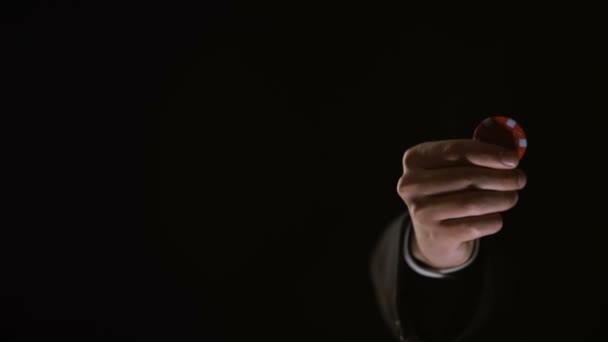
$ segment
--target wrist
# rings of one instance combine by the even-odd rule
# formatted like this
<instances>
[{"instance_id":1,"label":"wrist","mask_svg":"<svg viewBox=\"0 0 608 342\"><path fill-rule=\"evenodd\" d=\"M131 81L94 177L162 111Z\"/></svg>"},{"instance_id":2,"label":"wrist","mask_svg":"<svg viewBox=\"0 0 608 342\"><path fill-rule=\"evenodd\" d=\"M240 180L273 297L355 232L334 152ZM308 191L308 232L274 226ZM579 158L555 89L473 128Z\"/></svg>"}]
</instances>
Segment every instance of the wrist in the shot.
<instances>
[{"instance_id":1,"label":"wrist","mask_svg":"<svg viewBox=\"0 0 608 342\"><path fill-rule=\"evenodd\" d=\"M412 255L415 260L433 269L447 269L462 266L470 260L474 251L476 241L471 241L463 243L454 250L450 252L444 250L440 251L440 255L434 258L429 258L422 251L414 232L412 230L412 235L410 239L410 250Z\"/></svg>"},{"instance_id":2,"label":"wrist","mask_svg":"<svg viewBox=\"0 0 608 342\"><path fill-rule=\"evenodd\" d=\"M449 276L449 274L459 271L467 267L474 262L478 254L479 248L479 240L475 240L471 242L471 252L467 254L465 262L457 266L449 267L433 267L431 262L421 252L418 245L414 243L413 230L411 223L406 228L404 239L404 246L403 250L406 263L410 269L423 276L434 278L445 278Z\"/></svg>"}]
</instances>

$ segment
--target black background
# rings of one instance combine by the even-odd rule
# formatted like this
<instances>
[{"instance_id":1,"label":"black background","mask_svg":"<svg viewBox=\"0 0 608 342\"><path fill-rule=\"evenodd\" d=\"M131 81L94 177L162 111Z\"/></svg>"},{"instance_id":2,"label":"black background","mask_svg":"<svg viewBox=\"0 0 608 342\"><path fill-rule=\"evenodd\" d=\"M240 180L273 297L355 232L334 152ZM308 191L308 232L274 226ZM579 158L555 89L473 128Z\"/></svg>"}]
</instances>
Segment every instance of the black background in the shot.
<instances>
[{"instance_id":1,"label":"black background","mask_svg":"<svg viewBox=\"0 0 608 342\"><path fill-rule=\"evenodd\" d=\"M564 163L586 166L602 152L605 102L602 89L605 72L598 12L579 3L576 7L537 2L414 4L403 2L239 2L94 4L76 1L2 5L5 97L3 119L7 207L2 242L3 283L2 330L6 341L26 341L53 338L80 341L150 340L183 341L320 340L381 341L390 339L374 303L367 262L373 244L387 221L405 209L395 192L403 150L421 141L469 137L478 121L493 113L510 113L525 126L531 145L523 165L533 185L520 205L559 209L572 205L557 199L577 195L585 182L603 174L601 167L558 167ZM570 188L580 171L587 177Z\"/></svg>"}]
</instances>

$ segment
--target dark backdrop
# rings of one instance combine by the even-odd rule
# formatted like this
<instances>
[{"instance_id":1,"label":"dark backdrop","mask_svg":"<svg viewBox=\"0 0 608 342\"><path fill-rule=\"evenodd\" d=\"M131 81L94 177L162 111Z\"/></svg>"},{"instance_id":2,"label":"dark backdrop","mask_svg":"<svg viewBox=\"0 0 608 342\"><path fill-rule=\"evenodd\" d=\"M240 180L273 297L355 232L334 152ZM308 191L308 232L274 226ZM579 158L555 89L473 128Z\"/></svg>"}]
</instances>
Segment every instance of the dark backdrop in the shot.
<instances>
[{"instance_id":1,"label":"dark backdrop","mask_svg":"<svg viewBox=\"0 0 608 342\"><path fill-rule=\"evenodd\" d=\"M9 203L3 241L5 303L2 327L8 341L26 341L52 337L82 341L109 340L242 341L289 340L390 341L375 306L366 264L372 247L387 221L405 209L395 192L403 150L419 142L437 139L470 137L476 124L490 114L507 113L521 122L529 134L530 148L522 166L529 172L530 186L519 205L560 211L566 206L559 196L577 196L579 168L553 167L564 160L587 165L601 151L605 108L601 88L605 67L601 53L599 18L592 9L526 1L489 5L485 2L414 4L403 2L205 2L199 5L138 3L97 5L75 1L3 5L6 83L5 120ZM600 167L586 167L587 180L603 175ZM586 142L588 150L572 147L571 140Z\"/></svg>"}]
</instances>

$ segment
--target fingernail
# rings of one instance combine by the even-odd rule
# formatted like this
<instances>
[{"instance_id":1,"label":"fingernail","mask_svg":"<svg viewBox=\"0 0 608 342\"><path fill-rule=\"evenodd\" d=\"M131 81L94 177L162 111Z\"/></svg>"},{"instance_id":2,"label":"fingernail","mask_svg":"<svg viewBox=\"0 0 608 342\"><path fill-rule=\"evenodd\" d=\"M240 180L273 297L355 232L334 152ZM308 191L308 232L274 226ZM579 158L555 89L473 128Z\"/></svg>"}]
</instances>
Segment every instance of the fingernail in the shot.
<instances>
[{"instance_id":1,"label":"fingernail","mask_svg":"<svg viewBox=\"0 0 608 342\"><path fill-rule=\"evenodd\" d=\"M518 165L519 159L515 153L511 152L503 152L501 158L501 160L505 165L513 167Z\"/></svg>"}]
</instances>

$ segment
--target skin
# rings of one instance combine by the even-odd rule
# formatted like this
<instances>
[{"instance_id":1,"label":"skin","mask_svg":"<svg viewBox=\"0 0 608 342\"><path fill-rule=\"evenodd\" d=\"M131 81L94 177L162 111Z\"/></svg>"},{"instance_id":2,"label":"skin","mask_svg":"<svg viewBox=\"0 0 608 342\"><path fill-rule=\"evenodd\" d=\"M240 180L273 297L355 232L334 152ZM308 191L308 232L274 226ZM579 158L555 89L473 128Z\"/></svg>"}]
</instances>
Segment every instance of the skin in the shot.
<instances>
[{"instance_id":1,"label":"skin","mask_svg":"<svg viewBox=\"0 0 608 342\"><path fill-rule=\"evenodd\" d=\"M517 166L519 161L516 153L496 145L468 139L425 142L408 149L403 156L403 174L398 181L397 190L409 210L415 232L410 245L413 257L429 266L437 269L454 267L464 264L471 256L475 239L497 233L502 227L503 223L501 214L516 205L518 198L518 191L526 185L526 176Z\"/></svg>"}]
</instances>

